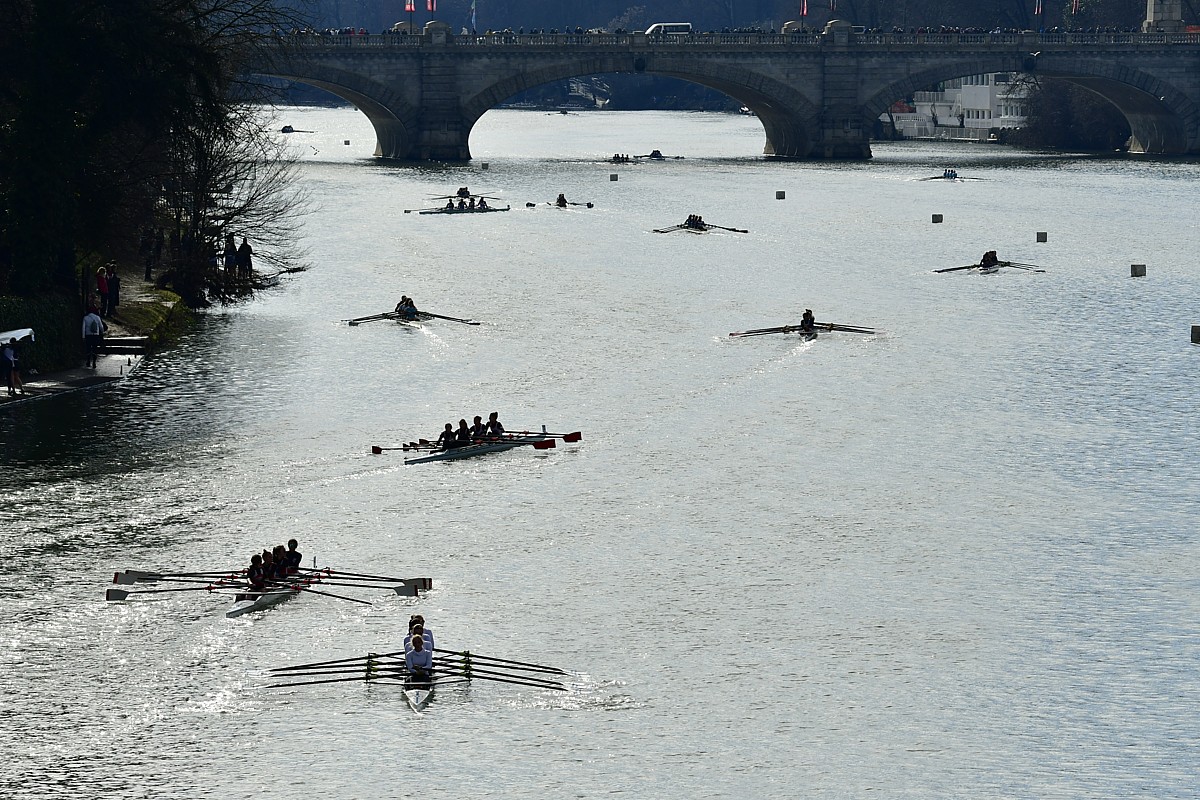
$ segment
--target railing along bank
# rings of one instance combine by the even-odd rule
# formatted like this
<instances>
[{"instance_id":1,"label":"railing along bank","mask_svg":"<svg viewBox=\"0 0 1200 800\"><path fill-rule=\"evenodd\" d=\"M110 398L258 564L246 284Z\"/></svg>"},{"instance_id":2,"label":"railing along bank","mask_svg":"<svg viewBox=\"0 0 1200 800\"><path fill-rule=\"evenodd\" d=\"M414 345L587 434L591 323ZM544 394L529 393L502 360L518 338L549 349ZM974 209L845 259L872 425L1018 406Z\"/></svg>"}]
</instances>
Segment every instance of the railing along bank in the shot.
<instances>
[{"instance_id":1,"label":"railing along bank","mask_svg":"<svg viewBox=\"0 0 1200 800\"><path fill-rule=\"evenodd\" d=\"M393 49L421 48L427 46L465 48L509 47L558 48L598 47L603 48L641 46L692 48L715 46L777 47L790 46L820 46L833 41L822 33L763 34L719 33L650 37L640 33L618 34L524 34L494 33L482 35L413 35L391 34L350 35L299 34L280 36L281 43L308 49L343 49L348 48ZM914 34L861 33L851 35L848 44L867 47L921 46L929 47L971 46L1110 45L1137 46L1200 45L1200 33L1082 33Z\"/></svg>"}]
</instances>

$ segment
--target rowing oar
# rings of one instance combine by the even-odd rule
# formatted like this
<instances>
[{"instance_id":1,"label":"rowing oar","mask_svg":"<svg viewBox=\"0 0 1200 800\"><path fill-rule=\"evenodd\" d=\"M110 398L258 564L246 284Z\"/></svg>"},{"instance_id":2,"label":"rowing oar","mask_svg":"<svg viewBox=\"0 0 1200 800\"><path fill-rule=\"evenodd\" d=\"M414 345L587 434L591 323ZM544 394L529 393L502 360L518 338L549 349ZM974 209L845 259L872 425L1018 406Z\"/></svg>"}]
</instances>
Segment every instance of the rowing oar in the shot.
<instances>
[{"instance_id":1,"label":"rowing oar","mask_svg":"<svg viewBox=\"0 0 1200 800\"><path fill-rule=\"evenodd\" d=\"M539 435L554 438L561 438L565 442L576 442L582 440L582 433L579 431L563 434L553 433L547 433L539 431L506 431L506 435Z\"/></svg>"},{"instance_id":2,"label":"rowing oar","mask_svg":"<svg viewBox=\"0 0 1200 800\"><path fill-rule=\"evenodd\" d=\"M359 656L298 665L271 668L271 672L280 673L331 666L356 662L365 662L380 658L395 657L403 658L405 654L403 650L380 654L369 654L365 656Z\"/></svg>"},{"instance_id":3,"label":"rowing oar","mask_svg":"<svg viewBox=\"0 0 1200 800\"><path fill-rule=\"evenodd\" d=\"M457 656L467 658L474 660L480 660L525 667L532 667L555 672L566 675L566 671L553 667L527 662L523 662L507 659L477 654L470 651L454 651L435 647L432 651L436 654L444 654L448 656Z\"/></svg>"},{"instance_id":4,"label":"rowing oar","mask_svg":"<svg viewBox=\"0 0 1200 800\"><path fill-rule=\"evenodd\" d=\"M440 445L427 442L420 443L422 444L411 443L400 446L385 447L383 446L371 446L371 452L377 455L381 454L385 451L404 450L402 451L421 450L439 450L443 449Z\"/></svg>"},{"instance_id":5,"label":"rowing oar","mask_svg":"<svg viewBox=\"0 0 1200 800\"><path fill-rule=\"evenodd\" d=\"M1046 269L1042 268L1037 265L1028 264L1013 262L1000 262L1001 265L1035 272L1046 272Z\"/></svg>"},{"instance_id":6,"label":"rowing oar","mask_svg":"<svg viewBox=\"0 0 1200 800\"><path fill-rule=\"evenodd\" d=\"M139 582L176 582L184 580L192 580L200 582L211 582L217 580L241 578L244 573L236 570L206 573L153 573L131 570L127 570L123 573L114 573L113 583L127 585Z\"/></svg>"},{"instance_id":7,"label":"rowing oar","mask_svg":"<svg viewBox=\"0 0 1200 800\"><path fill-rule=\"evenodd\" d=\"M849 326L836 323L828 323L822 322L820 323L814 323L814 327L819 327L824 328L830 331L836 331L867 334L873 334L877 333L874 329L855 326Z\"/></svg>"},{"instance_id":8,"label":"rowing oar","mask_svg":"<svg viewBox=\"0 0 1200 800\"><path fill-rule=\"evenodd\" d=\"M556 449L556 440L552 439L547 439L545 440L537 441L526 443L519 443L522 444L529 444L535 449L539 450L550 449Z\"/></svg>"},{"instance_id":9,"label":"rowing oar","mask_svg":"<svg viewBox=\"0 0 1200 800\"><path fill-rule=\"evenodd\" d=\"M127 590L112 588L107 588L105 598L109 601L116 601L125 600L130 594L143 594L177 592L196 591L207 591L212 592L222 588L230 588L233 584L228 584L223 586L213 585L164 589L140 590Z\"/></svg>"},{"instance_id":10,"label":"rowing oar","mask_svg":"<svg viewBox=\"0 0 1200 800\"><path fill-rule=\"evenodd\" d=\"M399 312L387 312L387 313L349 320L348 319L349 326L356 326L365 322L382 320L387 319L393 319L399 317Z\"/></svg>"},{"instance_id":11,"label":"rowing oar","mask_svg":"<svg viewBox=\"0 0 1200 800\"><path fill-rule=\"evenodd\" d=\"M707 228L713 228L739 233L749 233L749 231L745 229L738 229L730 227L721 226L710 223L704 223Z\"/></svg>"},{"instance_id":12,"label":"rowing oar","mask_svg":"<svg viewBox=\"0 0 1200 800\"><path fill-rule=\"evenodd\" d=\"M982 266L979 264L972 264L970 265L950 268L936 269L932 271L935 273L945 273L949 272L973 269Z\"/></svg>"},{"instance_id":13,"label":"rowing oar","mask_svg":"<svg viewBox=\"0 0 1200 800\"><path fill-rule=\"evenodd\" d=\"M268 583L274 584L279 588L284 588L296 591L303 591L336 599L340 599L361 604L372 605L370 602L354 598L321 591L284 582L276 581L268 581ZM264 594L267 592L254 592L258 594Z\"/></svg>"},{"instance_id":14,"label":"rowing oar","mask_svg":"<svg viewBox=\"0 0 1200 800\"><path fill-rule=\"evenodd\" d=\"M481 325L481 323L477 321L440 315L429 312L421 311L420 314L428 317L452 321L475 326Z\"/></svg>"},{"instance_id":15,"label":"rowing oar","mask_svg":"<svg viewBox=\"0 0 1200 800\"><path fill-rule=\"evenodd\" d=\"M351 577L367 580L390 582L401 582L409 585L413 585L423 590L428 590L432 588L432 579L427 577L417 578L402 578L356 573L325 568L301 570L307 572L316 572L324 575Z\"/></svg>"},{"instance_id":16,"label":"rowing oar","mask_svg":"<svg viewBox=\"0 0 1200 800\"><path fill-rule=\"evenodd\" d=\"M368 582L354 582L330 580L320 580L316 582L322 586L334 586L356 588L380 588ZM387 587L393 590L398 595L409 597L418 597L418 586L404 583L400 585ZM314 591L305 586L297 586L284 582L270 581L282 588L297 588L301 590ZM339 595L329 595L335 597Z\"/></svg>"},{"instance_id":17,"label":"rowing oar","mask_svg":"<svg viewBox=\"0 0 1200 800\"><path fill-rule=\"evenodd\" d=\"M488 662L482 662L483 667L500 667L509 672L528 672L545 673L557 675L566 674L563 670L551 667L533 666L521 666L499 665ZM476 669L476 663L474 659L459 658L444 656L438 656L433 660L434 666L441 665L451 667Z\"/></svg>"},{"instance_id":18,"label":"rowing oar","mask_svg":"<svg viewBox=\"0 0 1200 800\"><path fill-rule=\"evenodd\" d=\"M672 232L686 228L687 226L682 224L678 224L668 228L660 229L653 229L653 232L658 233L663 233Z\"/></svg>"},{"instance_id":19,"label":"rowing oar","mask_svg":"<svg viewBox=\"0 0 1200 800\"><path fill-rule=\"evenodd\" d=\"M220 577L212 576L197 577L193 578L148 576L142 576L117 573L114 577L113 584L132 585L140 582L159 583L157 582L176 583L207 584L219 584L231 581L244 580L243 576L235 574L226 574Z\"/></svg>"},{"instance_id":20,"label":"rowing oar","mask_svg":"<svg viewBox=\"0 0 1200 800\"><path fill-rule=\"evenodd\" d=\"M472 668L468 670L445 670L442 674L459 677L491 681L542 688L547 688L565 691L566 687L556 681L546 681L534 678L526 678L522 676L516 676L506 675L500 678L501 672L496 675L486 674L482 671Z\"/></svg>"}]
</instances>

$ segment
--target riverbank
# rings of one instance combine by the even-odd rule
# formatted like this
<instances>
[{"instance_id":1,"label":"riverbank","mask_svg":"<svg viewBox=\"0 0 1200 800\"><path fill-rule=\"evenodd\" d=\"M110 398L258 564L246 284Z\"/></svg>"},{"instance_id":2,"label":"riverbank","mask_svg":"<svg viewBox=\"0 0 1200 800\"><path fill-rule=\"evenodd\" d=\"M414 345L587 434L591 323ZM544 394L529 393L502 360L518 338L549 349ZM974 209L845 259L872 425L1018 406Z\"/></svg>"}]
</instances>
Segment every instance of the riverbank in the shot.
<instances>
[{"instance_id":1,"label":"riverbank","mask_svg":"<svg viewBox=\"0 0 1200 800\"><path fill-rule=\"evenodd\" d=\"M14 395L0 391L0 409L66 393L103 387L125 379L140 365L144 357L173 339L195 318L178 295L155 287L153 283L131 273L128 277L122 277L120 302L113 313L104 320L108 328L94 369L83 365L82 335L80 331L78 364L40 372L35 368L22 373L25 393ZM30 356L37 346L36 339L22 343L22 361L36 364L38 358Z\"/></svg>"}]
</instances>

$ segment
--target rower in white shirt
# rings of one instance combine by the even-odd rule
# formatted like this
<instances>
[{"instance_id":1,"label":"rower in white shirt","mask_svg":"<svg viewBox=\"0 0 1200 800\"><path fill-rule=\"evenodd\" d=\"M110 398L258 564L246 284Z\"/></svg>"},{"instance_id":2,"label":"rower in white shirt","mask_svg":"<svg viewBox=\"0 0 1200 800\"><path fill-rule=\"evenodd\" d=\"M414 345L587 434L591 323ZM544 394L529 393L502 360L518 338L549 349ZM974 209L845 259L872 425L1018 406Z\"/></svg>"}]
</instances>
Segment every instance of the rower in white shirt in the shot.
<instances>
[{"instance_id":1,"label":"rower in white shirt","mask_svg":"<svg viewBox=\"0 0 1200 800\"><path fill-rule=\"evenodd\" d=\"M427 681L431 678L433 668L432 649L426 649L424 637L418 634L410 637L406 640L405 666L408 674L408 680ZM408 645L411 640L411 649Z\"/></svg>"},{"instance_id":2,"label":"rower in white shirt","mask_svg":"<svg viewBox=\"0 0 1200 800\"><path fill-rule=\"evenodd\" d=\"M413 641L415 637L423 640L424 649L432 653L434 646L434 638L432 632L424 627L424 620L422 615L414 615L410 617L409 628L409 632L404 639L404 648L406 653L414 648Z\"/></svg>"}]
</instances>

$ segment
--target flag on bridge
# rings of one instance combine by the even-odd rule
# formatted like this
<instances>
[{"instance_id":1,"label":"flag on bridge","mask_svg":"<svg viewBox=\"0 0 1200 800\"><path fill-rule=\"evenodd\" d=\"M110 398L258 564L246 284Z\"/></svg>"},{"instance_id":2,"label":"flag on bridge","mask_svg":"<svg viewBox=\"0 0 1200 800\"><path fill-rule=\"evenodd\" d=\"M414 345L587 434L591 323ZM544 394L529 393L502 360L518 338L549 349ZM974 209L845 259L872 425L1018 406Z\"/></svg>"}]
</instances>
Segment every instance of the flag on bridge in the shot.
<instances>
[{"instance_id":1,"label":"flag on bridge","mask_svg":"<svg viewBox=\"0 0 1200 800\"><path fill-rule=\"evenodd\" d=\"M471 5L471 28L473 32L476 30L476 1L472 0Z\"/></svg>"},{"instance_id":2,"label":"flag on bridge","mask_svg":"<svg viewBox=\"0 0 1200 800\"><path fill-rule=\"evenodd\" d=\"M830 8L831 12L836 12L836 8L837 0L830 0Z\"/></svg>"},{"instance_id":3,"label":"flag on bridge","mask_svg":"<svg viewBox=\"0 0 1200 800\"><path fill-rule=\"evenodd\" d=\"M405 6L404 10L408 13L415 13L415 0L405 0Z\"/></svg>"},{"instance_id":4,"label":"flag on bridge","mask_svg":"<svg viewBox=\"0 0 1200 800\"><path fill-rule=\"evenodd\" d=\"M1043 14L1043 4L1042 0L1036 0L1035 4L1034 15L1039 16Z\"/></svg>"},{"instance_id":5,"label":"flag on bridge","mask_svg":"<svg viewBox=\"0 0 1200 800\"><path fill-rule=\"evenodd\" d=\"M435 12L437 8L437 0L427 0L427 11L431 13Z\"/></svg>"},{"instance_id":6,"label":"flag on bridge","mask_svg":"<svg viewBox=\"0 0 1200 800\"><path fill-rule=\"evenodd\" d=\"M800 15L802 18L807 16L808 13L807 0L801 0L800 9Z\"/></svg>"},{"instance_id":7,"label":"flag on bridge","mask_svg":"<svg viewBox=\"0 0 1200 800\"><path fill-rule=\"evenodd\" d=\"M1072 10L1072 14L1076 15L1080 13L1081 0L1074 0Z\"/></svg>"}]
</instances>

